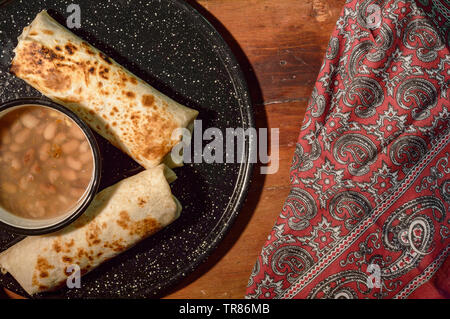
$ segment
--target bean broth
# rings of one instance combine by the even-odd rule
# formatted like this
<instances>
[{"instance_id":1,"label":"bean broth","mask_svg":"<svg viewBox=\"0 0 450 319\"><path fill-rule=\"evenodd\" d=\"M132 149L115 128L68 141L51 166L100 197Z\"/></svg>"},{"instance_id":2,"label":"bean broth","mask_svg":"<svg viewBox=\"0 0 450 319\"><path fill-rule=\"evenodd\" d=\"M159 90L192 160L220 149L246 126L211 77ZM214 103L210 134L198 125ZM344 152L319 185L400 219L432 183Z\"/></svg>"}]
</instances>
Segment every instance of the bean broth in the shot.
<instances>
[{"instance_id":1,"label":"bean broth","mask_svg":"<svg viewBox=\"0 0 450 319\"><path fill-rule=\"evenodd\" d=\"M24 218L37 219L46 219L63 215L73 209L83 196L91 181L93 170L93 153L87 138L81 129L72 119L60 112L46 107L32 105L28 105L12 110L0 118L0 205L11 213Z\"/></svg>"}]
</instances>

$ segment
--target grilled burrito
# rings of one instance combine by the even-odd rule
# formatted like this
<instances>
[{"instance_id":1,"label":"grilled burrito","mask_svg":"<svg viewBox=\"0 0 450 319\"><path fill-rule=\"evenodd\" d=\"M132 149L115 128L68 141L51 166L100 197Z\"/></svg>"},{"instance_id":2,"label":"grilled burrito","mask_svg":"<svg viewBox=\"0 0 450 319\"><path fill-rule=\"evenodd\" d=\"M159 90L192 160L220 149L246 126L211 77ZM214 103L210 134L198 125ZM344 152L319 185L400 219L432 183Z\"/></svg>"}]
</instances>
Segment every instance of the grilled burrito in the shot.
<instances>
[{"instance_id":1,"label":"grilled burrito","mask_svg":"<svg viewBox=\"0 0 450 319\"><path fill-rule=\"evenodd\" d=\"M63 229L55 233L39 236L27 237L0 254L0 268L3 273L10 273L29 295L56 289L65 285L77 264L82 275L92 270L103 262L116 256L167 225L176 219L180 215L181 207L179 203L172 195L169 183L176 179L175 173L162 164L128 178L98 193L85 213L75 222Z\"/></svg>"},{"instance_id":2,"label":"grilled burrito","mask_svg":"<svg viewBox=\"0 0 450 319\"><path fill-rule=\"evenodd\" d=\"M170 150L181 140L181 128L191 128L199 112L179 104L161 93L117 63L112 59L74 34L50 17L46 11L41 11L29 26L25 27L18 40L18 44L14 51L15 55L10 68L11 73L22 79L49 98L69 108L88 123L93 129L144 167L148 169L163 162L172 167L182 165L180 157L171 158Z\"/></svg>"}]
</instances>

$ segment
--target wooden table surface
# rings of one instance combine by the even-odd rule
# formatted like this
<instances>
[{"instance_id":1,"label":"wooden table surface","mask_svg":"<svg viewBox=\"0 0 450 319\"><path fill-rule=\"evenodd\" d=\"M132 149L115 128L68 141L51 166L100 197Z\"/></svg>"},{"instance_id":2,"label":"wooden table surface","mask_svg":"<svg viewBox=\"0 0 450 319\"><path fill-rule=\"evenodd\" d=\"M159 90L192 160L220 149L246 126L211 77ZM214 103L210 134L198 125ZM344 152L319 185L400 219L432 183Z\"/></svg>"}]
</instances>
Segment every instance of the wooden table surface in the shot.
<instances>
[{"instance_id":1,"label":"wooden table surface","mask_svg":"<svg viewBox=\"0 0 450 319\"><path fill-rule=\"evenodd\" d=\"M321 65L331 33L344 4L345 0L200 0L194 1L187 0L211 22L231 47L246 75L254 106L257 127L280 128L279 163L280 167L278 173L271 175L260 175L258 166L255 170L247 200L235 223L221 244L199 268L172 289L166 298L243 298L248 280L255 262L289 192L289 169L304 113Z\"/></svg>"}]
</instances>

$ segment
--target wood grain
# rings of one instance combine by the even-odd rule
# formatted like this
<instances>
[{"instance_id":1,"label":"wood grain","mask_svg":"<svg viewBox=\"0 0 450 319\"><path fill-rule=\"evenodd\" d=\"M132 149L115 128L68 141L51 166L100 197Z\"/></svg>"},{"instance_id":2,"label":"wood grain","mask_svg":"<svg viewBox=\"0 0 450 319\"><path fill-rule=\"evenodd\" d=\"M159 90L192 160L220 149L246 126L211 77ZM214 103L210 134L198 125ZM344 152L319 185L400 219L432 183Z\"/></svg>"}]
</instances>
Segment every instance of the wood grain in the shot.
<instances>
[{"instance_id":1,"label":"wood grain","mask_svg":"<svg viewBox=\"0 0 450 319\"><path fill-rule=\"evenodd\" d=\"M248 280L257 257L280 212L285 199L289 192L289 169L306 106L319 71L332 30L346 0L187 0L210 21L224 38L236 56L247 78L255 110L257 128L280 128L279 163L279 171L272 175L260 175L258 166L254 169L252 185L249 191L247 201L232 228L223 241L208 259L198 269L170 291L166 298L243 298ZM10 293L9 297L17 297Z\"/></svg>"},{"instance_id":2,"label":"wood grain","mask_svg":"<svg viewBox=\"0 0 450 319\"><path fill-rule=\"evenodd\" d=\"M255 168L253 179L246 203L230 232L208 260L169 293L165 298L243 298L248 280L257 257L282 208L284 201L290 190L289 170L304 113L327 47L330 36L345 1L341 0L202 0L189 2L210 20L229 44L237 57L246 75L255 108L256 123L257 127L280 128L279 155L279 171L275 174L266 176L259 174L259 167Z\"/></svg>"},{"instance_id":3,"label":"wood grain","mask_svg":"<svg viewBox=\"0 0 450 319\"><path fill-rule=\"evenodd\" d=\"M199 10L211 19L215 27L219 24L224 27L217 27L227 41L230 35L238 43L240 48L246 55L256 75L256 83L249 83L254 94L261 90L260 96L253 94L254 104L268 104L281 101L301 100L309 97L312 87L316 81L317 73L321 65L330 36L332 30L344 3L342 0L206 0L190 1L194 6L204 8Z\"/></svg>"}]
</instances>

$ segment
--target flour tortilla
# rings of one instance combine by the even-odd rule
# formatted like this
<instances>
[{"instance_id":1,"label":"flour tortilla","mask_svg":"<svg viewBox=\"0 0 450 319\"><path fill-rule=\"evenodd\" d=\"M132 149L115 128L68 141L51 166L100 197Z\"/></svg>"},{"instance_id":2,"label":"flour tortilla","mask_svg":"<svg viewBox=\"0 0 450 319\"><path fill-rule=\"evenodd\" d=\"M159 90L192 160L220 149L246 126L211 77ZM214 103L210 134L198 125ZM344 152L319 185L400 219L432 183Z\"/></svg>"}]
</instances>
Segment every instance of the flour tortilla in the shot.
<instances>
[{"instance_id":1,"label":"flour tortilla","mask_svg":"<svg viewBox=\"0 0 450 319\"><path fill-rule=\"evenodd\" d=\"M180 204L172 195L169 183L176 178L175 174L163 164L124 180L104 190L97 195L85 213L75 222L62 230L55 233L41 236L27 237L0 254L0 268L3 273L10 273L29 295L56 289L65 285L72 265L79 265L82 274L89 272L105 261L118 255L172 222L179 216L181 209Z\"/></svg>"},{"instance_id":2,"label":"flour tortilla","mask_svg":"<svg viewBox=\"0 0 450 319\"><path fill-rule=\"evenodd\" d=\"M181 132L172 135L178 129L191 127L198 114L195 110L183 106L164 95L130 72L100 51L78 37L50 17L46 11L41 11L32 23L24 29L18 41L10 71L51 99L69 108L88 123L93 129L144 167L148 169L165 161L170 167L181 166L180 158L172 159L170 151L181 139Z\"/></svg>"}]
</instances>

